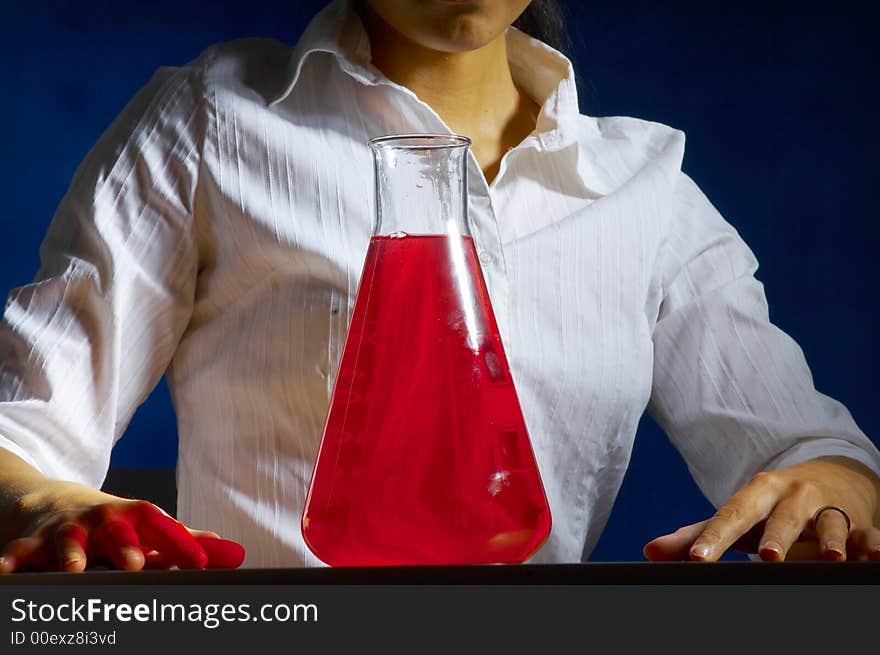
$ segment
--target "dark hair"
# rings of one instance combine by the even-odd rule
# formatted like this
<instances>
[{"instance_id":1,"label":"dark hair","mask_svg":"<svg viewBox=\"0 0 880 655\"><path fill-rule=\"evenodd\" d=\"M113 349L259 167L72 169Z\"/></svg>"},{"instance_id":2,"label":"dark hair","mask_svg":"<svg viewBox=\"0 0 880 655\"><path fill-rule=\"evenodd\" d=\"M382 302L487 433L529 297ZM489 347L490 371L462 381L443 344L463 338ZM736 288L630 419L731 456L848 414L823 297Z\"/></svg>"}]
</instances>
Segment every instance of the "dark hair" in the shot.
<instances>
[{"instance_id":1,"label":"dark hair","mask_svg":"<svg viewBox=\"0 0 880 655\"><path fill-rule=\"evenodd\" d=\"M512 25L518 29L562 52L566 52L569 45L562 8L558 0L534 0Z\"/></svg>"}]
</instances>

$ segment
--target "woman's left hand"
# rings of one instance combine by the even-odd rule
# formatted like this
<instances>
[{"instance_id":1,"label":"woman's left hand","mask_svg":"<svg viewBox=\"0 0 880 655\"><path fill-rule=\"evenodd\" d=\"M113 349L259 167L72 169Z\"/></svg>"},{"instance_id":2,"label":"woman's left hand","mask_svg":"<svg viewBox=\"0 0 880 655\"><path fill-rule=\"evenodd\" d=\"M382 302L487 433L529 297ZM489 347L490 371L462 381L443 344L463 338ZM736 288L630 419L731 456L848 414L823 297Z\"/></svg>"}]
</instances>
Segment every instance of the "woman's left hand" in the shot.
<instances>
[{"instance_id":1,"label":"woman's left hand","mask_svg":"<svg viewBox=\"0 0 880 655\"><path fill-rule=\"evenodd\" d=\"M880 478L862 464L844 457L825 457L774 471L760 473L732 496L711 519L683 527L675 532L652 540L644 548L645 557L654 561L684 560L715 561L730 548L758 554L764 561L779 561L787 559L862 560L880 560L880 516ZM814 527L812 519L819 509L830 505L844 509L852 522L848 533L845 516L835 510L822 511Z\"/></svg>"}]
</instances>

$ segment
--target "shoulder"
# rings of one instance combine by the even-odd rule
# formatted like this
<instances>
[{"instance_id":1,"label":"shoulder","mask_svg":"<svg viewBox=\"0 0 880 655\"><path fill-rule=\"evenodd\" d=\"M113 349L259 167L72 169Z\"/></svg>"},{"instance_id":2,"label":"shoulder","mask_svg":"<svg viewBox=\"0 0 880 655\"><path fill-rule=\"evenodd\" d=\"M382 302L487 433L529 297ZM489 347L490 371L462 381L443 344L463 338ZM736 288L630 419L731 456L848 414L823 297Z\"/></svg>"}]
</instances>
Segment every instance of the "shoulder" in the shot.
<instances>
[{"instance_id":1,"label":"shoulder","mask_svg":"<svg viewBox=\"0 0 880 655\"><path fill-rule=\"evenodd\" d=\"M658 122L627 116L593 117L581 115L580 120L595 124L594 129L602 139L610 143L621 153L637 161L650 161L671 151L683 152L685 136L681 130Z\"/></svg>"},{"instance_id":2,"label":"shoulder","mask_svg":"<svg viewBox=\"0 0 880 655\"><path fill-rule=\"evenodd\" d=\"M200 98L215 98L230 95L266 104L285 89L289 77L293 51L291 47L277 40L264 38L246 38L215 44L207 48L196 58L181 66L158 68L150 86L168 89L172 87L178 91Z\"/></svg>"},{"instance_id":3,"label":"shoulder","mask_svg":"<svg viewBox=\"0 0 880 655\"><path fill-rule=\"evenodd\" d=\"M248 96L268 102L284 90L289 77L293 51L291 47L277 40L264 38L247 38L217 44L207 49L194 64L199 72L205 89L214 92L226 92Z\"/></svg>"},{"instance_id":4,"label":"shoulder","mask_svg":"<svg viewBox=\"0 0 880 655\"><path fill-rule=\"evenodd\" d=\"M680 175L684 152L685 136L683 131L658 122L625 116L594 117L582 114L576 118L576 138L584 157L579 158L587 163L586 172L597 179L594 183L600 185L604 194L612 192L637 177L649 175L676 177Z\"/></svg>"},{"instance_id":5,"label":"shoulder","mask_svg":"<svg viewBox=\"0 0 880 655\"><path fill-rule=\"evenodd\" d=\"M704 239L736 237L735 230L720 214L693 179L682 170L685 145L685 132L662 123L627 116L595 117L580 115L578 119L578 171L587 187L605 196L614 194L620 202L632 201L632 211L649 211L665 235L676 233L687 238L700 238Z\"/></svg>"}]
</instances>

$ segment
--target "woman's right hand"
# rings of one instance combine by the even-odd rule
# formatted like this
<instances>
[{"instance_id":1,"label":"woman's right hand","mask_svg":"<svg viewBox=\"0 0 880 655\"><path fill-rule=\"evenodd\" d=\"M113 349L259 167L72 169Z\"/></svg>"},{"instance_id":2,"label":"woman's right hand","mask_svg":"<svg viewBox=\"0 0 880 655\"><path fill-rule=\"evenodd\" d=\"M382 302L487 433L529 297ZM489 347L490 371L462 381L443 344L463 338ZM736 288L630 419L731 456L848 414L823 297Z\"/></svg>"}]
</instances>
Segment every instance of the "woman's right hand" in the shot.
<instances>
[{"instance_id":1,"label":"woman's right hand","mask_svg":"<svg viewBox=\"0 0 880 655\"><path fill-rule=\"evenodd\" d=\"M244 558L244 549L235 542L221 539L214 533L190 529L172 518L156 506L146 501L125 499L70 483L58 483L38 494L28 494L17 503L17 523L24 528L0 548L0 574L26 570L80 572L90 565L112 566L117 569L134 571L146 568L178 568L182 569L233 568L239 567Z\"/></svg>"}]
</instances>

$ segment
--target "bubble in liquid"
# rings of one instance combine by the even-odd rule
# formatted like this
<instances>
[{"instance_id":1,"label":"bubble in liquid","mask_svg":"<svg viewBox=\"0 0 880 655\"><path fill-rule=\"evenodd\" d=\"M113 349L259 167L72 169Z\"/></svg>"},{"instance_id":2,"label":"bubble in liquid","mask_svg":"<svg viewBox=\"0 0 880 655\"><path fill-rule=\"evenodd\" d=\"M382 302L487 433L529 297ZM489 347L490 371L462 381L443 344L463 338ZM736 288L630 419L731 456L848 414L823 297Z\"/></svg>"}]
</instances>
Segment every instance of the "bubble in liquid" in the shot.
<instances>
[{"instance_id":1,"label":"bubble in liquid","mask_svg":"<svg viewBox=\"0 0 880 655\"><path fill-rule=\"evenodd\" d=\"M490 477L487 491L493 496L497 496L506 487L510 487L509 472L505 470L495 472Z\"/></svg>"}]
</instances>

